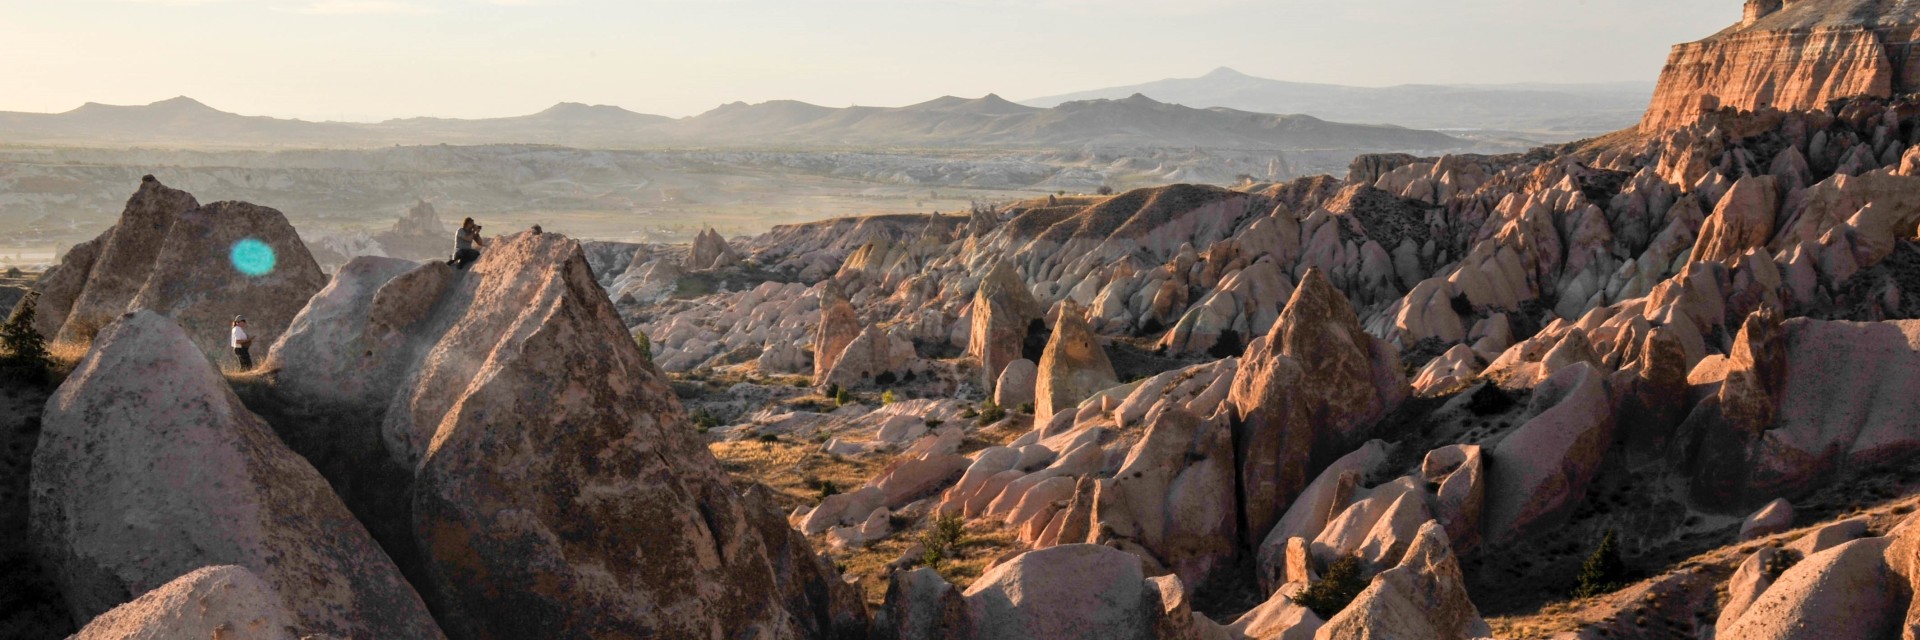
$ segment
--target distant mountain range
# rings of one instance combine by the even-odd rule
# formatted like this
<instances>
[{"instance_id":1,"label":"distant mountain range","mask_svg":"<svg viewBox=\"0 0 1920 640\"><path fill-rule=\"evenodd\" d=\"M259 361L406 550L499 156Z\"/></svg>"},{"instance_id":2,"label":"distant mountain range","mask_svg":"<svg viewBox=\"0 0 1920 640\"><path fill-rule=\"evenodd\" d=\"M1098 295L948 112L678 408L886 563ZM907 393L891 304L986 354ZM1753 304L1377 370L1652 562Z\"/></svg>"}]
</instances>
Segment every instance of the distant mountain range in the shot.
<instances>
[{"instance_id":1,"label":"distant mountain range","mask_svg":"<svg viewBox=\"0 0 1920 640\"><path fill-rule=\"evenodd\" d=\"M1020 101L1031 106L1050 107L1074 101L1118 98L1139 94L1157 100L1202 108L1219 107L1266 113L1301 113L1340 122L1388 123L1417 128L1486 130L1590 135L1614 131L1634 125L1647 108L1654 90L1654 83L1526 84L1494 85L1404 85L1378 88L1291 82L1254 77L1224 67L1197 78L1166 79L1143 84L1092 90Z\"/></svg>"},{"instance_id":2,"label":"distant mountain range","mask_svg":"<svg viewBox=\"0 0 1920 640\"><path fill-rule=\"evenodd\" d=\"M318 122L229 114L183 96L142 106L87 105L58 114L0 112L0 143L257 148L330 148L428 144L525 143L608 149L679 147L807 147L814 148L893 147L1121 148L1128 147L1279 150L1442 151L1471 148L1475 143L1437 132L1386 125L1346 124L1303 115L1277 115L1225 108L1195 108L1157 101L1141 95L1067 102L1043 108L1021 105L990 95L976 99L946 97L910 106L833 108L792 101L728 104L696 116L677 119L637 113L617 107L563 103L533 115L487 119L404 118L377 123Z\"/></svg>"}]
</instances>

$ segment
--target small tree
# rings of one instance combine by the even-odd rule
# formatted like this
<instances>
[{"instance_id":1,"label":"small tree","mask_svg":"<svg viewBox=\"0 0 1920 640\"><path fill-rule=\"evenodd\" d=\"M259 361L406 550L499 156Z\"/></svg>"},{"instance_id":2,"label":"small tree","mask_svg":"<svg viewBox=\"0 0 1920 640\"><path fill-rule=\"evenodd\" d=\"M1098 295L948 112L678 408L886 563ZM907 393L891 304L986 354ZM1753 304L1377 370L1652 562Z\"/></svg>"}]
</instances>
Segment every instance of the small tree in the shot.
<instances>
[{"instance_id":1,"label":"small tree","mask_svg":"<svg viewBox=\"0 0 1920 640\"><path fill-rule=\"evenodd\" d=\"M1574 595L1578 598L1587 598L1615 591L1624 584L1626 569L1619 552L1616 531L1608 530L1598 546L1582 565Z\"/></svg>"},{"instance_id":2,"label":"small tree","mask_svg":"<svg viewBox=\"0 0 1920 640\"><path fill-rule=\"evenodd\" d=\"M29 291L0 329L0 348L6 351L0 355L0 375L20 381L42 384L50 377L53 363L46 346L45 339L32 327L35 321L38 292Z\"/></svg>"},{"instance_id":3,"label":"small tree","mask_svg":"<svg viewBox=\"0 0 1920 640\"><path fill-rule=\"evenodd\" d=\"M634 340L642 356L647 362L651 363L653 359L651 348L650 338L643 332L636 330L633 334Z\"/></svg>"},{"instance_id":4,"label":"small tree","mask_svg":"<svg viewBox=\"0 0 1920 640\"><path fill-rule=\"evenodd\" d=\"M987 426L998 422L1007 416L1007 410L989 400L982 402L976 422L978 426Z\"/></svg>"},{"instance_id":5,"label":"small tree","mask_svg":"<svg viewBox=\"0 0 1920 640\"><path fill-rule=\"evenodd\" d=\"M1096 189L1097 195L1105 196L1114 195L1114 188L1107 185L1102 185Z\"/></svg>"},{"instance_id":6,"label":"small tree","mask_svg":"<svg viewBox=\"0 0 1920 640\"><path fill-rule=\"evenodd\" d=\"M852 402L850 393L845 388L834 388L834 400L836 405L843 406Z\"/></svg>"},{"instance_id":7,"label":"small tree","mask_svg":"<svg viewBox=\"0 0 1920 640\"><path fill-rule=\"evenodd\" d=\"M927 566L937 571L944 560L959 556L959 547L965 538L965 522L960 514L947 514L936 517L929 528L921 534L920 541L923 548L921 561Z\"/></svg>"},{"instance_id":8,"label":"small tree","mask_svg":"<svg viewBox=\"0 0 1920 640\"><path fill-rule=\"evenodd\" d=\"M1323 578L1290 598L1295 602L1312 610L1324 620L1330 619L1346 607L1369 584L1361 576L1361 563L1357 556L1345 556L1330 564Z\"/></svg>"}]
</instances>

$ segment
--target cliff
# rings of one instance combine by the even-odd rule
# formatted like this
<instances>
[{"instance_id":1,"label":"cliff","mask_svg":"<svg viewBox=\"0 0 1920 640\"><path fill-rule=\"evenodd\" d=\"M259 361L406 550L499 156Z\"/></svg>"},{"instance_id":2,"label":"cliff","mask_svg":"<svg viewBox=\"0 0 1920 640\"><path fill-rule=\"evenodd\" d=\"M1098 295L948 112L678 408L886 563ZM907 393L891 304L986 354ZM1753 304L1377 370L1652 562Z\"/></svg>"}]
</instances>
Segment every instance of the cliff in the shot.
<instances>
[{"instance_id":1,"label":"cliff","mask_svg":"<svg viewBox=\"0 0 1920 640\"><path fill-rule=\"evenodd\" d=\"M1887 97L1920 89L1920 69L1912 43L1920 29L1920 0L1844 0L1835 2L1748 0L1741 22L1705 39L1675 46L1661 75L1653 100L1639 127L1644 132L1662 131L1691 123L1703 114L1724 108L1797 110L1822 109L1832 100L1860 96Z\"/></svg>"}]
</instances>

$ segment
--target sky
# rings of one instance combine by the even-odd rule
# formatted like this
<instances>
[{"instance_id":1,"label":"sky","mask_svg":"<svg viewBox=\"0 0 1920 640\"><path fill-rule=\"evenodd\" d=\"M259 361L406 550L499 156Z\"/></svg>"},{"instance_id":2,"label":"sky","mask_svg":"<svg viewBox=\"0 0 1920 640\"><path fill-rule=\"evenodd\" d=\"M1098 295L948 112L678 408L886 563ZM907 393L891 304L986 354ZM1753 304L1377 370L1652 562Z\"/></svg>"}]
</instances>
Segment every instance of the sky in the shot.
<instances>
[{"instance_id":1,"label":"sky","mask_svg":"<svg viewBox=\"0 0 1920 640\"><path fill-rule=\"evenodd\" d=\"M686 117L728 102L794 99L830 106L899 106L947 95L1027 98L1202 74L1223 65L1257 77L1354 85L1654 81L1671 45L1704 37L1738 20L1742 3L1732 0L995 0L0 0L0 111L58 112L89 102L143 104L184 94L227 112L320 120L372 121L406 116L495 117L533 113L561 101L617 105L644 113Z\"/></svg>"}]
</instances>

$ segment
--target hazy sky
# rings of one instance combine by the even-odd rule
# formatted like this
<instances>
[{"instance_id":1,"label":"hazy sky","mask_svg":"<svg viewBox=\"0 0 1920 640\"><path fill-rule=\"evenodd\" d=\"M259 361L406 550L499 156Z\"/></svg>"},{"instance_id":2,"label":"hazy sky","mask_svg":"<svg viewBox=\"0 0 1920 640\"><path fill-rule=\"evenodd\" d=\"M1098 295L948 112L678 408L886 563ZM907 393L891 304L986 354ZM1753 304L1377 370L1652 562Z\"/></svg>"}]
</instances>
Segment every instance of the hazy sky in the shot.
<instances>
[{"instance_id":1,"label":"hazy sky","mask_svg":"<svg viewBox=\"0 0 1920 640\"><path fill-rule=\"evenodd\" d=\"M0 110L65 111L88 101L134 105L184 94L230 112L314 119L368 120L417 115L484 117L532 113L559 101L613 104L643 112L681 117L736 100L798 99L831 106L908 104L948 94L972 97L992 92L1014 99L1201 74L1222 65L1267 78L1349 84L1652 81L1673 43L1701 38L1738 20L1742 5L1735 0L1012 0L0 0Z\"/></svg>"}]
</instances>

